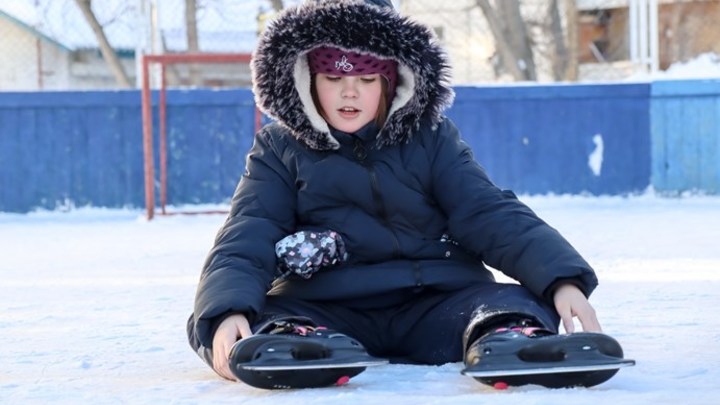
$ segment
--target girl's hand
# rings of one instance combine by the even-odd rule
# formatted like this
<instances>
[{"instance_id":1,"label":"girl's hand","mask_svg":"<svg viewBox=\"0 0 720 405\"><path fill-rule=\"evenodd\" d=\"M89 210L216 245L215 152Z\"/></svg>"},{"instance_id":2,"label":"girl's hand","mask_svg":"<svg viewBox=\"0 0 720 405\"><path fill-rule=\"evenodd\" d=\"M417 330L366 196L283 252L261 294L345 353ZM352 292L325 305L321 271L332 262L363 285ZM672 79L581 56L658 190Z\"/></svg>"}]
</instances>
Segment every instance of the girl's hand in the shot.
<instances>
[{"instance_id":1,"label":"girl's hand","mask_svg":"<svg viewBox=\"0 0 720 405\"><path fill-rule=\"evenodd\" d=\"M573 321L574 316L578 318L585 332L600 332L602 331L594 309L580 289L572 284L562 284L556 291L554 295L554 301L555 307L562 320L564 328L567 333L573 333L575 329Z\"/></svg>"},{"instance_id":2,"label":"girl's hand","mask_svg":"<svg viewBox=\"0 0 720 405\"><path fill-rule=\"evenodd\" d=\"M253 336L247 318L241 314L236 314L225 318L216 331L213 340L213 368L218 374L227 379L235 381L237 380L230 370L228 359L230 351L233 345L238 339Z\"/></svg>"}]
</instances>

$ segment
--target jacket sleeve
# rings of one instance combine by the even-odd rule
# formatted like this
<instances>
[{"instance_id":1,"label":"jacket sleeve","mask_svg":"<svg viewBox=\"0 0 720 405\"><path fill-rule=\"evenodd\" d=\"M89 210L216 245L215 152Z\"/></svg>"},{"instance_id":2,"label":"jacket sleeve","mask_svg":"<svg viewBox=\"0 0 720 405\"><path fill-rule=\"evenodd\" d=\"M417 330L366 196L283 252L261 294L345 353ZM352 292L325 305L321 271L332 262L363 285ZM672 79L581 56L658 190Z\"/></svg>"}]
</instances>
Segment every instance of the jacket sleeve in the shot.
<instances>
[{"instance_id":1,"label":"jacket sleeve","mask_svg":"<svg viewBox=\"0 0 720 405\"><path fill-rule=\"evenodd\" d=\"M560 233L540 219L532 210L518 200L511 191L501 190L493 184L481 166L475 161L468 145L461 140L457 129L447 117L439 126L435 138L434 156L432 163L433 188L435 197L448 217L450 234L462 245L472 251L487 264L516 280L541 298L552 299L551 290L556 287L558 281L564 281L577 285L588 297L597 285L597 279L591 267Z\"/></svg>"},{"instance_id":2,"label":"jacket sleeve","mask_svg":"<svg viewBox=\"0 0 720 405\"><path fill-rule=\"evenodd\" d=\"M194 310L196 338L206 347L210 347L214 332L221 320L231 313L244 313L251 323L263 310L266 295L275 276L276 259L274 249L275 243L294 229L296 196L293 180L280 157L282 152L273 140L269 131L265 130L257 135L246 160L246 170L233 196L230 214L216 236L215 242L205 262L197 289Z\"/></svg>"}]
</instances>

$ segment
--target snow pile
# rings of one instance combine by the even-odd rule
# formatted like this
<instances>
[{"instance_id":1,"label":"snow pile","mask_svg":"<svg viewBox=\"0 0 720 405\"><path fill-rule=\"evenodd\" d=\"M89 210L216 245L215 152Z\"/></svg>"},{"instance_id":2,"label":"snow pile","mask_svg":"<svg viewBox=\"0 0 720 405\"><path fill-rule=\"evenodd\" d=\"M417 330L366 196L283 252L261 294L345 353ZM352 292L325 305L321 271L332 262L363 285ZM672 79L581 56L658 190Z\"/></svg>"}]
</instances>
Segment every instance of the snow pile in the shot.
<instances>
[{"instance_id":1,"label":"snow pile","mask_svg":"<svg viewBox=\"0 0 720 405\"><path fill-rule=\"evenodd\" d=\"M638 72L631 75L624 80L627 81L652 81L675 80L712 79L720 79L720 55L713 53L704 53L692 59L684 62L677 62L673 64L665 70L652 73Z\"/></svg>"},{"instance_id":2,"label":"snow pile","mask_svg":"<svg viewBox=\"0 0 720 405\"><path fill-rule=\"evenodd\" d=\"M653 79L659 80L676 79L691 79L714 78L720 78L720 55L713 53L704 53L689 61L685 62L678 62L672 65L665 71L659 72L655 75L653 75Z\"/></svg>"},{"instance_id":3,"label":"snow pile","mask_svg":"<svg viewBox=\"0 0 720 405\"><path fill-rule=\"evenodd\" d=\"M533 386L496 391L460 374L461 363L433 366L389 365L370 369L342 387L310 390L264 391L220 379L193 354L186 341L184 326L192 307L199 270L215 234L225 218L221 215L160 217L148 223L140 211L84 209L67 212L44 212L25 215L0 214L0 403L5 404L160 404L216 403L270 405L293 403L360 405L386 403L395 405L500 403L549 404L610 403L615 405L646 403L671 404L715 403L720 395L720 318L715 315L720 304L720 250L716 249L720 226L720 197L658 198L650 194L638 197L528 197L522 198L542 217L564 234L597 270L601 282L592 299L605 332L621 341L627 357L637 360L637 366L621 370L609 382L590 389L549 390Z\"/></svg>"}]
</instances>

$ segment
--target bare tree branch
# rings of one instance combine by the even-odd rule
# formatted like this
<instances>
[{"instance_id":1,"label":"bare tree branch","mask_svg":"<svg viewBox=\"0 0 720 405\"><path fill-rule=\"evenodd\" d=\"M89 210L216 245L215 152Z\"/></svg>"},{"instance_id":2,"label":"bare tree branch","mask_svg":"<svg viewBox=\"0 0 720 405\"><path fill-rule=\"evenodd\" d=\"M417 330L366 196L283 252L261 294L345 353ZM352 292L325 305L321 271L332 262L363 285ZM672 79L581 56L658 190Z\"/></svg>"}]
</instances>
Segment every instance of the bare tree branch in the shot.
<instances>
[{"instance_id":1,"label":"bare tree branch","mask_svg":"<svg viewBox=\"0 0 720 405\"><path fill-rule=\"evenodd\" d=\"M537 79L537 75L533 53L533 42L529 33L528 26L522 17L521 13L519 0L495 0L495 7L502 21L506 22L503 33L512 47L515 59L507 63L516 63L523 73L523 77L519 80L528 80L533 81Z\"/></svg>"},{"instance_id":2,"label":"bare tree branch","mask_svg":"<svg viewBox=\"0 0 720 405\"><path fill-rule=\"evenodd\" d=\"M201 50L199 48L199 43L197 23L197 0L185 0L185 12L186 32L188 48L188 53L197 53ZM189 68L190 78L190 83L195 86L200 86L202 80L199 66L196 64L190 64Z\"/></svg>"},{"instance_id":3,"label":"bare tree branch","mask_svg":"<svg viewBox=\"0 0 720 405\"><path fill-rule=\"evenodd\" d=\"M103 58L110 68L118 84L123 87L128 88L132 87L128 76L124 70L116 53L110 44L105 34L103 29L92 10L91 3L92 0L74 0L77 4L94 33L97 39Z\"/></svg>"},{"instance_id":4,"label":"bare tree branch","mask_svg":"<svg viewBox=\"0 0 720 405\"><path fill-rule=\"evenodd\" d=\"M578 73L578 46L577 42L578 32L578 18L576 5L574 0L550 0L548 4L547 15L549 15L549 23L543 26L544 36L549 39L547 56L551 65L551 72L552 76L555 81L576 81Z\"/></svg>"},{"instance_id":5,"label":"bare tree branch","mask_svg":"<svg viewBox=\"0 0 720 405\"><path fill-rule=\"evenodd\" d=\"M502 66L517 80L536 80L536 71L532 51L531 43L526 26L521 17L518 0L498 0L494 8L488 0L476 0L476 4L482 11L485 16L496 43L496 47Z\"/></svg>"},{"instance_id":6,"label":"bare tree branch","mask_svg":"<svg viewBox=\"0 0 720 405\"><path fill-rule=\"evenodd\" d=\"M577 81L579 76L579 60L578 27L578 12L576 2L575 0L561 0L565 3L563 8L567 26L566 31L567 45L568 49L567 56L567 66L565 72L564 79L568 81Z\"/></svg>"},{"instance_id":7,"label":"bare tree branch","mask_svg":"<svg viewBox=\"0 0 720 405\"><path fill-rule=\"evenodd\" d=\"M565 33L562 24L562 18L557 0L550 0L548 12L550 19L549 35L552 39L550 43L551 47L550 54L550 59L552 68L553 80L558 81L563 80L567 71L568 65L568 48L566 45Z\"/></svg>"}]
</instances>

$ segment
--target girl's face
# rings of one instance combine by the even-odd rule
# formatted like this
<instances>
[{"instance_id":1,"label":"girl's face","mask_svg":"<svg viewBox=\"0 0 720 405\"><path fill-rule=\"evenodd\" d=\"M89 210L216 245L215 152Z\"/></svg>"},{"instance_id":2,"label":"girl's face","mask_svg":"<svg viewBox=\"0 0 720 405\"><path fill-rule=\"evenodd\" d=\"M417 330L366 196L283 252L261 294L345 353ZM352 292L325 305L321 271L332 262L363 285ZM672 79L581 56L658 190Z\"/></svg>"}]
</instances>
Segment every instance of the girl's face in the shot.
<instances>
[{"instance_id":1,"label":"girl's face","mask_svg":"<svg viewBox=\"0 0 720 405\"><path fill-rule=\"evenodd\" d=\"M375 119L383 90L381 76L377 74L354 76L336 76L317 73L315 83L322 114L329 125L343 132L353 133Z\"/></svg>"}]
</instances>

